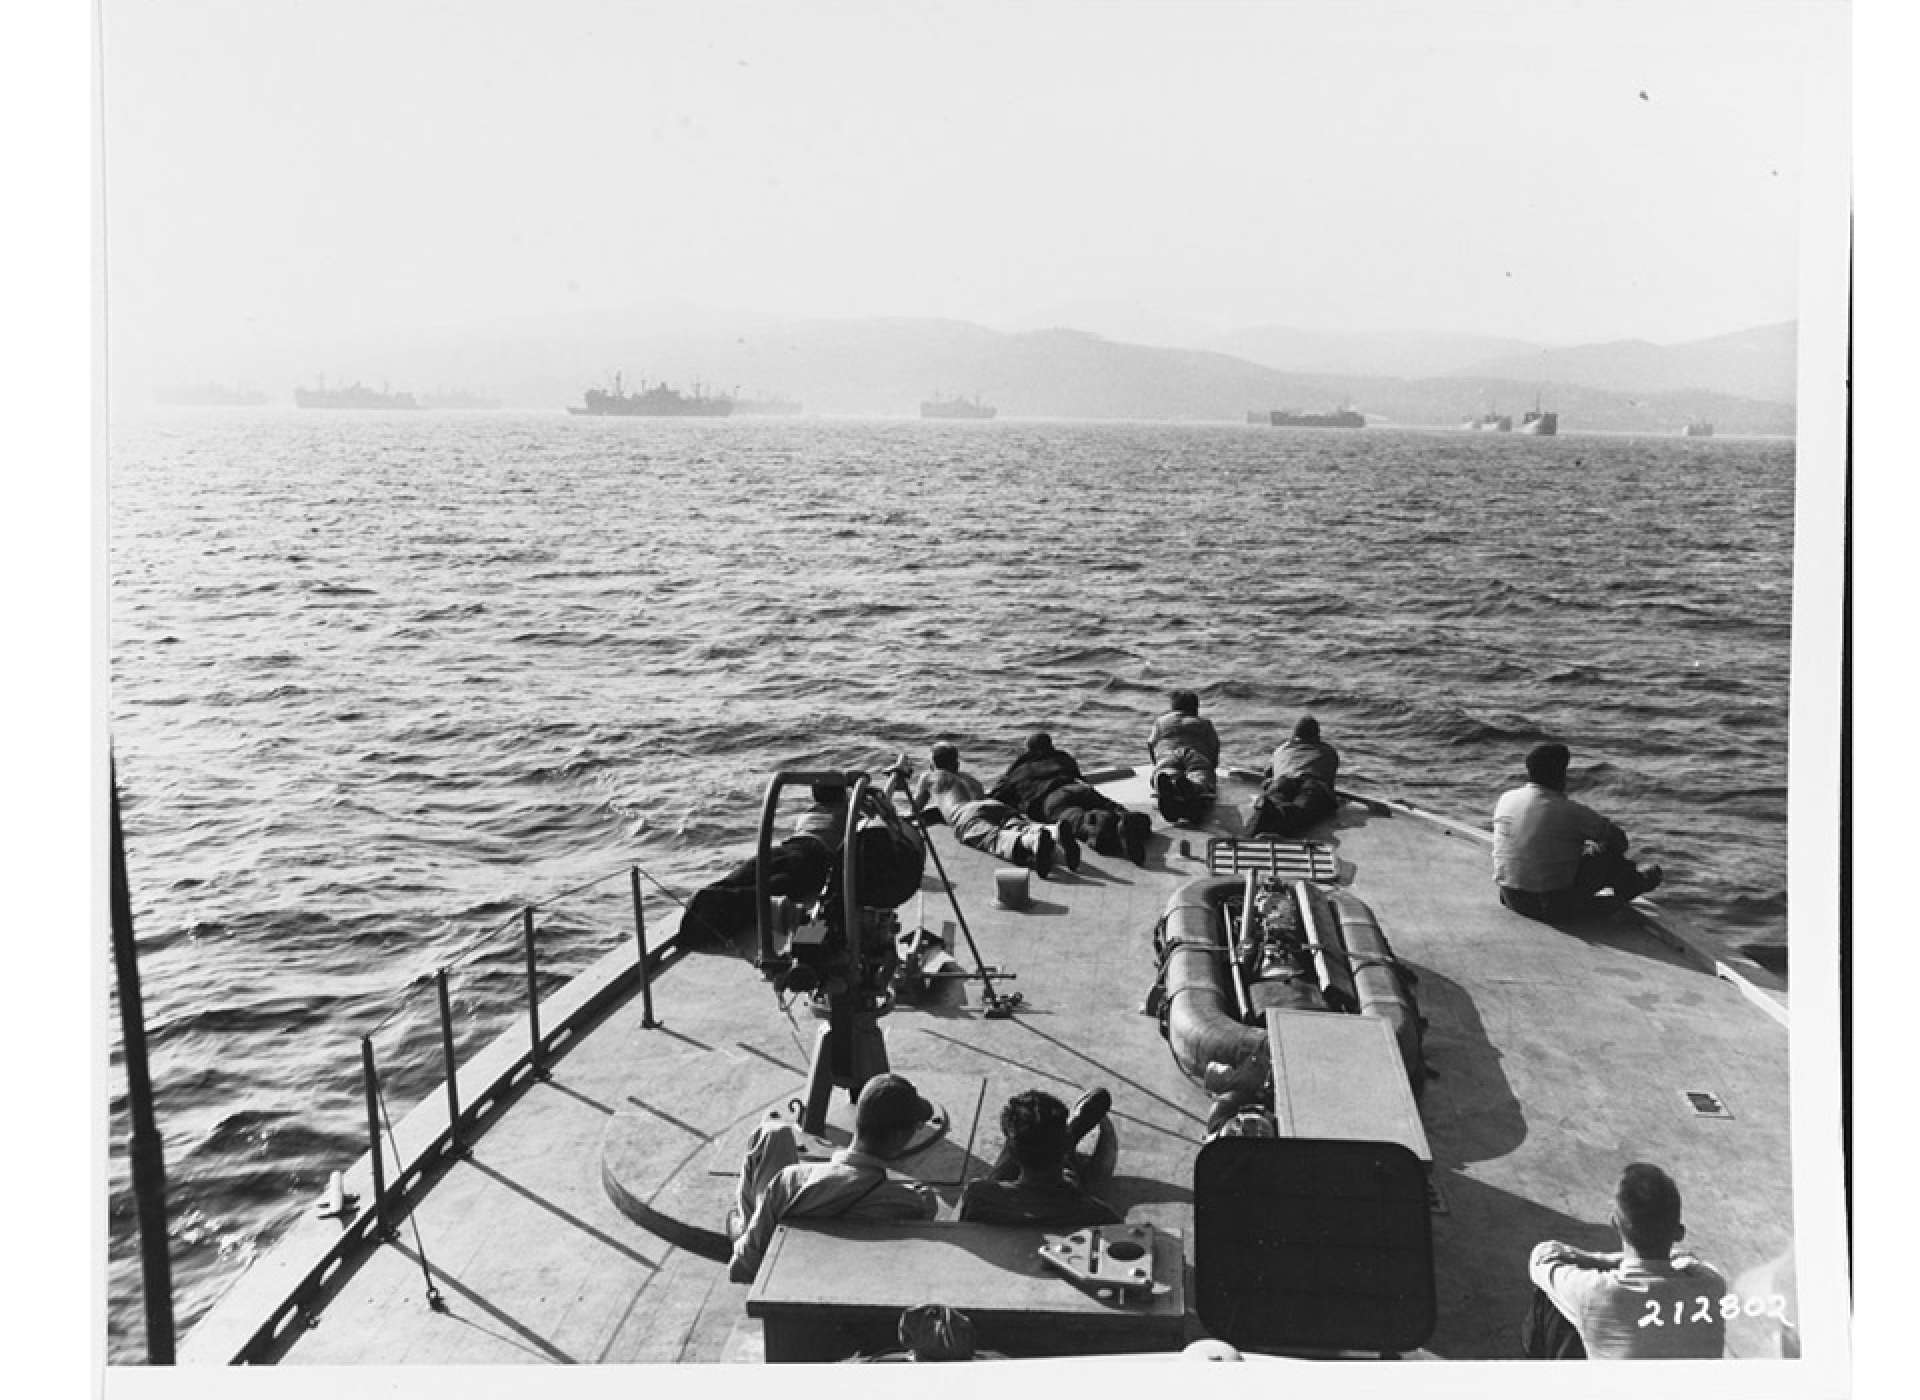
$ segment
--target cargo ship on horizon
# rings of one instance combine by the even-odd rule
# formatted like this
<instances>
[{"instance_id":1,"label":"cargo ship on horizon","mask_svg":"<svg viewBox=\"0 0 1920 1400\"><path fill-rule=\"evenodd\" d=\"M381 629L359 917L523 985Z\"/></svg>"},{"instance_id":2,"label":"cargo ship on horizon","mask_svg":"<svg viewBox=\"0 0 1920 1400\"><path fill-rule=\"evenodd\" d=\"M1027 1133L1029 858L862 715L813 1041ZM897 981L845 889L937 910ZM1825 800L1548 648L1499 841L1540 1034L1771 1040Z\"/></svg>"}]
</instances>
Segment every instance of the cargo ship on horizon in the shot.
<instances>
[{"instance_id":1,"label":"cargo ship on horizon","mask_svg":"<svg viewBox=\"0 0 1920 1400\"><path fill-rule=\"evenodd\" d=\"M420 406L411 393L372 389L356 382L343 388L328 390L323 379L318 387L314 389L295 388L294 403L298 408L393 410L418 410Z\"/></svg>"},{"instance_id":2,"label":"cargo ship on horizon","mask_svg":"<svg viewBox=\"0 0 1920 1400\"><path fill-rule=\"evenodd\" d=\"M585 392L583 405L567 407L569 414L580 416L715 417L730 416L735 410L735 401L726 395L708 395L697 381L691 395L673 389L664 381L650 387L643 379L638 393L625 392L621 374L615 373L613 390L590 389Z\"/></svg>"},{"instance_id":3,"label":"cargo ship on horizon","mask_svg":"<svg viewBox=\"0 0 1920 1400\"><path fill-rule=\"evenodd\" d=\"M1365 417L1349 406L1335 411L1324 413L1301 413L1284 410L1273 410L1267 416L1267 423L1271 426L1297 428L1326 428L1357 429L1365 426Z\"/></svg>"},{"instance_id":4,"label":"cargo ship on horizon","mask_svg":"<svg viewBox=\"0 0 1920 1400\"><path fill-rule=\"evenodd\" d=\"M983 402L977 393L970 399L956 397L943 399L936 390L935 398L920 403L920 416L924 419L968 419L983 420L995 418L997 411L996 407Z\"/></svg>"},{"instance_id":5,"label":"cargo ship on horizon","mask_svg":"<svg viewBox=\"0 0 1920 1400\"><path fill-rule=\"evenodd\" d=\"M1517 431L1525 435L1542 436L1556 436L1558 429L1558 412L1543 411L1541 407L1542 395L1537 391L1533 409L1525 413Z\"/></svg>"}]
</instances>

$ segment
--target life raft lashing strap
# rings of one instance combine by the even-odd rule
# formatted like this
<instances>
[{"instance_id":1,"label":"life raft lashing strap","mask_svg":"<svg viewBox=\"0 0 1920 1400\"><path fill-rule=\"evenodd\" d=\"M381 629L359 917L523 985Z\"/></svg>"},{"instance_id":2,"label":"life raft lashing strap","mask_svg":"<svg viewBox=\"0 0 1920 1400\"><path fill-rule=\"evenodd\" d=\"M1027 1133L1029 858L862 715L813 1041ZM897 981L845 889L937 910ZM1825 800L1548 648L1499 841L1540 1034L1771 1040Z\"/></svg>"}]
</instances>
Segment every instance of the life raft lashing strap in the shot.
<instances>
[{"instance_id":1,"label":"life raft lashing strap","mask_svg":"<svg viewBox=\"0 0 1920 1400\"><path fill-rule=\"evenodd\" d=\"M1172 913L1182 908L1210 909L1206 904L1180 905L1164 913L1154 928L1152 942L1158 964L1162 969L1174 951L1184 947L1215 951L1223 954L1228 951L1224 943L1214 937L1196 938L1177 936L1170 938L1166 935L1166 925Z\"/></svg>"},{"instance_id":2,"label":"life raft lashing strap","mask_svg":"<svg viewBox=\"0 0 1920 1400\"><path fill-rule=\"evenodd\" d=\"M1231 952L1226 946L1216 941L1199 939L1175 938L1167 942L1165 951L1158 960L1158 964L1163 970L1172 953L1181 949L1190 949L1200 952L1225 958Z\"/></svg>"},{"instance_id":3,"label":"life raft lashing strap","mask_svg":"<svg viewBox=\"0 0 1920 1400\"><path fill-rule=\"evenodd\" d=\"M1360 1004L1350 952L1338 932L1336 916L1325 895L1309 882L1299 880L1291 886L1306 945L1310 948L1315 975L1328 1008L1337 1011L1355 1011Z\"/></svg>"},{"instance_id":4,"label":"life raft lashing strap","mask_svg":"<svg viewBox=\"0 0 1920 1400\"><path fill-rule=\"evenodd\" d=\"M1338 863L1331 848L1320 842L1284 840L1268 838L1245 839L1228 837L1211 837L1207 846L1207 864L1210 875L1223 875L1251 871L1269 872L1280 878L1332 884L1338 881Z\"/></svg>"},{"instance_id":5,"label":"life raft lashing strap","mask_svg":"<svg viewBox=\"0 0 1920 1400\"><path fill-rule=\"evenodd\" d=\"M1201 902L1175 906L1164 913L1153 929L1152 943L1156 959L1154 978L1140 1008L1144 1013L1158 1017L1162 1037L1167 1035L1167 1015L1172 998L1166 991L1166 977L1168 965L1177 952L1187 949L1225 959L1230 955L1230 947L1210 934L1201 938L1176 935L1169 937L1165 929L1174 911L1190 909L1210 910L1211 906Z\"/></svg>"}]
</instances>

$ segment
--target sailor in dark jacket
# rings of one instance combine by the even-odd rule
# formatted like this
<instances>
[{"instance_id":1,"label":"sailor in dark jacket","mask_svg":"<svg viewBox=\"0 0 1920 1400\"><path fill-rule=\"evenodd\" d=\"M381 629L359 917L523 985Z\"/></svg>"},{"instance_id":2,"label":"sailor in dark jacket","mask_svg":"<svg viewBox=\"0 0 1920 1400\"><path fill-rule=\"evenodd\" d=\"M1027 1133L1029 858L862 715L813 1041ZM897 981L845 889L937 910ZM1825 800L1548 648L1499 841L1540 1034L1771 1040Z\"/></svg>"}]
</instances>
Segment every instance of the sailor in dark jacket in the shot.
<instances>
[{"instance_id":1,"label":"sailor in dark jacket","mask_svg":"<svg viewBox=\"0 0 1920 1400\"><path fill-rule=\"evenodd\" d=\"M792 834L769 850L768 888L771 894L788 896L797 903L808 903L820 896L830 878L834 858L844 841L849 795L847 782L827 780L811 785L812 805L798 816ZM756 924L758 860L756 853L716 881L696 891L687 903L683 926L694 939L725 942Z\"/></svg>"},{"instance_id":2,"label":"sailor in dark jacket","mask_svg":"<svg viewBox=\"0 0 1920 1400\"><path fill-rule=\"evenodd\" d=\"M1079 840L1104 856L1124 854L1137 865L1144 865L1146 839L1152 825L1148 815L1134 812L1085 783L1080 766L1070 753L1055 747L1047 730L1032 733L1022 754L1003 773L989 795L1038 822L1065 822Z\"/></svg>"},{"instance_id":3,"label":"sailor in dark jacket","mask_svg":"<svg viewBox=\"0 0 1920 1400\"><path fill-rule=\"evenodd\" d=\"M1037 815L1028 809L1057 788L1082 781L1082 770L1072 755L1056 747L1047 731L1041 730L1030 735L1023 751L1004 772L991 790L990 795L1032 816Z\"/></svg>"}]
</instances>

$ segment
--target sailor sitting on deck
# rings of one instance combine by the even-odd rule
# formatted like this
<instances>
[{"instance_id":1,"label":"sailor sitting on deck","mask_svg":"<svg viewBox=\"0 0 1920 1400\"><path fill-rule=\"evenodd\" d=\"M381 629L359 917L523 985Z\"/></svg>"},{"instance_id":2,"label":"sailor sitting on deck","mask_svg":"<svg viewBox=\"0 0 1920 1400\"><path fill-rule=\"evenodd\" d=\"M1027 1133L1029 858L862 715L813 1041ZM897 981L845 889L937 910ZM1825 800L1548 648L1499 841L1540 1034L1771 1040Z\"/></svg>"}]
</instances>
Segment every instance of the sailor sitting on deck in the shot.
<instances>
[{"instance_id":1,"label":"sailor sitting on deck","mask_svg":"<svg viewBox=\"0 0 1920 1400\"><path fill-rule=\"evenodd\" d=\"M1003 1106L999 1121L1004 1140L1002 1151L988 1178L970 1182L963 1193L958 1213L959 1220L998 1225L1036 1225L1069 1230L1121 1222L1120 1214L1090 1192L1093 1185L1111 1176L1117 1151L1106 1116L1111 1104L1110 1092L1098 1088L1078 1101L1071 1116L1059 1098L1035 1089L1016 1094ZM1093 1153L1079 1153L1076 1146L1088 1133L1097 1131L1100 1136Z\"/></svg>"},{"instance_id":2,"label":"sailor sitting on deck","mask_svg":"<svg viewBox=\"0 0 1920 1400\"><path fill-rule=\"evenodd\" d=\"M752 1282L777 1225L788 1220L838 1218L889 1221L932 1220L937 1212L937 1197L926 1185L889 1176L885 1163L906 1150L918 1128L933 1116L933 1109L905 1077L891 1073L874 1076L862 1088L855 1105L853 1141L824 1162L800 1163L796 1125L771 1119L756 1127L741 1170L737 1203L727 1222L733 1244L728 1277L735 1282Z\"/></svg>"},{"instance_id":3,"label":"sailor sitting on deck","mask_svg":"<svg viewBox=\"0 0 1920 1400\"><path fill-rule=\"evenodd\" d=\"M1247 834L1251 836L1267 833L1291 837L1333 814L1339 802L1334 788L1340 760L1336 748L1322 740L1319 723L1313 715L1305 715L1296 722L1291 737L1275 750L1249 820Z\"/></svg>"},{"instance_id":4,"label":"sailor sitting on deck","mask_svg":"<svg viewBox=\"0 0 1920 1400\"><path fill-rule=\"evenodd\" d=\"M1036 821L1062 823L1083 843L1104 855L1125 854L1135 865L1144 865L1146 840L1152 826L1148 815L1132 811L1086 783L1073 755L1056 747L1049 733L1043 730L1031 734L1021 755L1012 762L988 794L991 799L1004 802Z\"/></svg>"},{"instance_id":5,"label":"sailor sitting on deck","mask_svg":"<svg viewBox=\"0 0 1920 1400\"><path fill-rule=\"evenodd\" d=\"M1190 690L1176 690L1170 697L1170 710L1156 720L1148 740L1149 754L1156 764L1151 780L1162 817L1171 822L1198 814L1217 794L1217 768L1220 758L1220 739L1211 721L1200 717L1198 695Z\"/></svg>"},{"instance_id":6,"label":"sailor sitting on deck","mask_svg":"<svg viewBox=\"0 0 1920 1400\"><path fill-rule=\"evenodd\" d=\"M1079 842L1064 824L1045 825L1029 819L1004 802L988 799L980 780L960 770L958 748L945 742L931 746L931 769L919 777L912 791L916 810L930 802L952 828L958 841L1022 866L1031 866L1042 879L1050 872L1057 851L1069 869L1079 869Z\"/></svg>"},{"instance_id":7,"label":"sailor sitting on deck","mask_svg":"<svg viewBox=\"0 0 1920 1400\"><path fill-rule=\"evenodd\" d=\"M1523 1353L1531 1359L1672 1359L1721 1357L1724 1351L1727 1281L1717 1269L1689 1256L1673 1256L1671 1248L1685 1236L1679 1191L1670 1176L1658 1166L1638 1162L1625 1167L1617 1187L1611 1219L1624 1247L1617 1253L1593 1253L1556 1241L1545 1241L1532 1252L1528 1271L1537 1289L1522 1333Z\"/></svg>"},{"instance_id":8,"label":"sailor sitting on deck","mask_svg":"<svg viewBox=\"0 0 1920 1400\"><path fill-rule=\"evenodd\" d=\"M1565 795L1570 752L1564 744L1538 744L1525 758L1529 783L1501 795L1493 813L1494 875L1503 905L1528 917L1550 921L1609 910L1660 886L1663 872L1657 863L1640 868L1627 858L1628 837L1616 823Z\"/></svg>"}]
</instances>

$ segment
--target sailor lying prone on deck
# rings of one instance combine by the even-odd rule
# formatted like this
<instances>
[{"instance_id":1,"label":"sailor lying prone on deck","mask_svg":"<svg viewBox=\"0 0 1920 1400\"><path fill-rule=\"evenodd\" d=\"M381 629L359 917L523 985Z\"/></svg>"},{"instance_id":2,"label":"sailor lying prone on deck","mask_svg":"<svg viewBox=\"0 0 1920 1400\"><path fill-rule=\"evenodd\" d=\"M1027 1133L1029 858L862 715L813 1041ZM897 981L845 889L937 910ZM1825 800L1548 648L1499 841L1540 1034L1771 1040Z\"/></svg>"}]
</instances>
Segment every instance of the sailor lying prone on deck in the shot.
<instances>
[{"instance_id":1,"label":"sailor lying prone on deck","mask_svg":"<svg viewBox=\"0 0 1920 1400\"><path fill-rule=\"evenodd\" d=\"M1039 823L1059 823L1081 843L1104 855L1123 855L1136 865L1144 866L1146 841L1152 825L1147 813L1131 811L1086 782L1079 765L1070 753L1056 747L1049 732L1042 730L1031 733L1021 754L1014 759L987 795Z\"/></svg>"},{"instance_id":2,"label":"sailor lying prone on deck","mask_svg":"<svg viewBox=\"0 0 1920 1400\"><path fill-rule=\"evenodd\" d=\"M919 777L912 792L916 810L930 802L953 829L956 840L1021 866L1029 866L1043 879L1051 872L1056 852L1071 871L1080 868L1079 842L1064 822L1048 825L1035 822L1003 802L988 799L981 781L960 769L958 749L950 743L936 743L930 750L931 769Z\"/></svg>"},{"instance_id":3,"label":"sailor lying prone on deck","mask_svg":"<svg viewBox=\"0 0 1920 1400\"><path fill-rule=\"evenodd\" d=\"M805 903L817 899L831 877L834 859L843 842L847 818L848 784L829 780L811 784L812 804L796 818L792 834L769 850L767 880L770 893ZM696 891L689 900L683 927L703 938L721 942L754 925L759 859L756 853L716 881Z\"/></svg>"}]
</instances>

